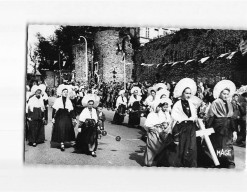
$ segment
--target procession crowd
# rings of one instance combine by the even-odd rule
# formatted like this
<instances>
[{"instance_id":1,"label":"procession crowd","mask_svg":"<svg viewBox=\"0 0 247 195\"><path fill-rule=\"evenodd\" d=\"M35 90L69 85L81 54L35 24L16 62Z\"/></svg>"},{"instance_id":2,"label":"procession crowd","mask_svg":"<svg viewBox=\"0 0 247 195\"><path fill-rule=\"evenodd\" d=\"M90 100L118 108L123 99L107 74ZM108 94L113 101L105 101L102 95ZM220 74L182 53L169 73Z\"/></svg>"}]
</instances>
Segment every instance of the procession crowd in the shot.
<instances>
[{"instance_id":1,"label":"procession crowd","mask_svg":"<svg viewBox=\"0 0 247 195\"><path fill-rule=\"evenodd\" d=\"M164 82L151 84L147 82L139 83L127 83L125 87L123 83L117 83L113 82L87 85L74 82L69 83L65 82L56 89L56 99L52 107L52 121L53 125L51 143L58 143L61 151L65 151L65 142L71 142L78 151L91 155L96 158L98 142L102 135L107 134L104 127L105 115L103 112L103 108L114 111L113 124L119 125L123 124L124 118L128 116L128 126L132 128L140 128L140 121L141 117L146 117L144 127L146 131L146 148L144 156L144 166L188 167L210 167L231 168L235 168L233 145L245 146L246 136L246 118L247 86L243 86L237 90L233 81L227 80L220 81L214 86L210 86L201 82L197 84L193 79L185 78L176 83L174 82L170 83ZM36 147L37 144L44 143L45 139L44 129L48 119L48 110L49 104L46 86L44 82L34 82L31 86L27 86L26 96L26 126L25 137L30 145ZM78 133L76 137L74 129L78 125ZM215 154L220 164L215 163ZM210 144L212 144L214 153L210 148ZM214 132L208 133L212 127ZM209 141L205 138L209 136Z\"/></svg>"}]
</instances>

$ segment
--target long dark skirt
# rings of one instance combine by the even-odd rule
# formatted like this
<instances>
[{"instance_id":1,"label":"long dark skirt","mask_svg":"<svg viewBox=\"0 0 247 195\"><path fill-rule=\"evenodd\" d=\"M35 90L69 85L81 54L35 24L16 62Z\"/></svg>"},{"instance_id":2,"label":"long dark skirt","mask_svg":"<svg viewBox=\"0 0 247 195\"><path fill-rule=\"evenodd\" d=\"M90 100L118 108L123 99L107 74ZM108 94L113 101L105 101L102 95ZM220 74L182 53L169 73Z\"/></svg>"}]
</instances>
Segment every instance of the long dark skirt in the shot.
<instances>
[{"instance_id":1,"label":"long dark skirt","mask_svg":"<svg viewBox=\"0 0 247 195\"><path fill-rule=\"evenodd\" d=\"M119 109L115 112L113 120L114 123L119 125L123 123L125 115L126 110L126 106L125 105L121 105L117 108Z\"/></svg>"},{"instance_id":2,"label":"long dark skirt","mask_svg":"<svg viewBox=\"0 0 247 195\"><path fill-rule=\"evenodd\" d=\"M76 140L76 148L81 151L86 153L94 151L96 151L98 146L98 135L97 126L95 125L86 125L84 122L81 128L81 132L79 133L78 134Z\"/></svg>"},{"instance_id":3,"label":"long dark skirt","mask_svg":"<svg viewBox=\"0 0 247 195\"><path fill-rule=\"evenodd\" d=\"M235 165L234 163L234 159L233 140L233 134L234 124L231 118L221 117L223 118L218 118L214 119L212 126L213 126L215 133L213 133L210 137L212 144L215 150L220 163L220 168L227 168L231 165ZM216 152L219 151L229 151L231 152L223 152L227 155L225 155L222 153Z\"/></svg>"},{"instance_id":4,"label":"long dark skirt","mask_svg":"<svg viewBox=\"0 0 247 195\"><path fill-rule=\"evenodd\" d=\"M132 111L130 112L129 113L129 118L128 125L131 126L135 126L140 125L140 116L139 111Z\"/></svg>"},{"instance_id":5,"label":"long dark skirt","mask_svg":"<svg viewBox=\"0 0 247 195\"><path fill-rule=\"evenodd\" d=\"M171 144L162 151L157 160L157 166L176 167L197 167L197 149L196 134L196 130L198 129L195 123L191 121L186 121L175 125L173 129L173 135L178 135L174 137L177 142L178 140L178 144L172 143L174 144Z\"/></svg>"},{"instance_id":6,"label":"long dark skirt","mask_svg":"<svg viewBox=\"0 0 247 195\"><path fill-rule=\"evenodd\" d=\"M51 141L54 142L60 143L62 142L66 142L75 141L75 135L74 128L72 123L72 119L70 116L70 114L67 109L59 109L56 113L55 118L55 122L53 126L52 136Z\"/></svg>"},{"instance_id":7,"label":"long dark skirt","mask_svg":"<svg viewBox=\"0 0 247 195\"><path fill-rule=\"evenodd\" d=\"M154 165L154 160L155 158L164 147L165 146L163 142L160 138L159 133L158 134L157 130L152 130L148 132L147 139L146 144L147 142L147 144L144 155L144 163L146 166L150 166Z\"/></svg>"},{"instance_id":8,"label":"long dark skirt","mask_svg":"<svg viewBox=\"0 0 247 195\"><path fill-rule=\"evenodd\" d=\"M27 134L27 140L31 143L41 143L45 141L45 136L44 125L42 120L33 120L28 122L29 124L29 126Z\"/></svg>"}]
</instances>

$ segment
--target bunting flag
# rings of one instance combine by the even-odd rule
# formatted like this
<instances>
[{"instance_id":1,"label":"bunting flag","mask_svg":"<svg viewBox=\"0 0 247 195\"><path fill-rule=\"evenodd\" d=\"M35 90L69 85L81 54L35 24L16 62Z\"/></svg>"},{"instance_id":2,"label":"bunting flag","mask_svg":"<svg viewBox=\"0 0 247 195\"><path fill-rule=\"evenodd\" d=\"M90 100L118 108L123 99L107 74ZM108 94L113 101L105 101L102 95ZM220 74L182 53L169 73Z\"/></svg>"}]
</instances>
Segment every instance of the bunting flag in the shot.
<instances>
[{"instance_id":1,"label":"bunting flag","mask_svg":"<svg viewBox=\"0 0 247 195\"><path fill-rule=\"evenodd\" d=\"M179 63L180 62L175 62L171 65L173 66Z\"/></svg>"},{"instance_id":2,"label":"bunting flag","mask_svg":"<svg viewBox=\"0 0 247 195\"><path fill-rule=\"evenodd\" d=\"M53 65L54 65L59 61L54 61Z\"/></svg>"},{"instance_id":3,"label":"bunting flag","mask_svg":"<svg viewBox=\"0 0 247 195\"><path fill-rule=\"evenodd\" d=\"M178 62L174 62L172 65L172 66L176 65L180 63L183 63L185 61L176 61Z\"/></svg>"},{"instance_id":4,"label":"bunting flag","mask_svg":"<svg viewBox=\"0 0 247 195\"><path fill-rule=\"evenodd\" d=\"M238 51L235 51L231 53L227 58L228 59L232 59L237 52Z\"/></svg>"},{"instance_id":5,"label":"bunting flag","mask_svg":"<svg viewBox=\"0 0 247 195\"><path fill-rule=\"evenodd\" d=\"M164 67L169 64L167 63L165 63L161 66Z\"/></svg>"},{"instance_id":6,"label":"bunting flag","mask_svg":"<svg viewBox=\"0 0 247 195\"><path fill-rule=\"evenodd\" d=\"M67 61L63 61L63 66L65 66L66 62Z\"/></svg>"},{"instance_id":7,"label":"bunting flag","mask_svg":"<svg viewBox=\"0 0 247 195\"><path fill-rule=\"evenodd\" d=\"M205 57L200 60L198 61L201 63L203 63L207 61L210 57Z\"/></svg>"},{"instance_id":8,"label":"bunting flag","mask_svg":"<svg viewBox=\"0 0 247 195\"><path fill-rule=\"evenodd\" d=\"M195 59L191 59L186 61L182 61L170 62L165 63L153 64L148 64L142 63L140 64L141 66L150 67L155 65L157 69L159 67L164 67L168 65L171 65L172 67L180 63L184 63L185 65L189 63L197 61ZM227 57L227 59L232 59L237 52L238 51L235 51L231 53L225 53L221 54L216 58L222 58ZM202 64L206 62L208 60L212 58L209 55L208 57L204 57L199 60L198 62L202 63ZM130 64L132 63L127 63Z\"/></svg>"},{"instance_id":9,"label":"bunting flag","mask_svg":"<svg viewBox=\"0 0 247 195\"><path fill-rule=\"evenodd\" d=\"M190 59L192 60L188 60L185 64L185 65L191 62L194 62L196 60L194 59Z\"/></svg>"},{"instance_id":10,"label":"bunting flag","mask_svg":"<svg viewBox=\"0 0 247 195\"><path fill-rule=\"evenodd\" d=\"M224 53L220 55L219 54L218 58L223 58L229 55L231 53Z\"/></svg>"},{"instance_id":11,"label":"bunting flag","mask_svg":"<svg viewBox=\"0 0 247 195\"><path fill-rule=\"evenodd\" d=\"M158 63L157 68L161 66L161 68L163 64L161 64L163 63L159 64Z\"/></svg>"},{"instance_id":12,"label":"bunting flag","mask_svg":"<svg viewBox=\"0 0 247 195\"><path fill-rule=\"evenodd\" d=\"M147 64L143 63L140 65L145 66L153 66L155 64Z\"/></svg>"}]
</instances>

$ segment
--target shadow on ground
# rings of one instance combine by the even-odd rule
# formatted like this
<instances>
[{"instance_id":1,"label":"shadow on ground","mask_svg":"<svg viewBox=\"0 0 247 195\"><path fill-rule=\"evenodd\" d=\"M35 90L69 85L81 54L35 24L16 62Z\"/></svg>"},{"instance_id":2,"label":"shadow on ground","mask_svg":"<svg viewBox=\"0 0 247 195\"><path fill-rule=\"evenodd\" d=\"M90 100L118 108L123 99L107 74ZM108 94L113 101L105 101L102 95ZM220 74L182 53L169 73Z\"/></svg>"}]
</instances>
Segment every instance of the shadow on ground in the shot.
<instances>
[{"instance_id":1,"label":"shadow on ground","mask_svg":"<svg viewBox=\"0 0 247 195\"><path fill-rule=\"evenodd\" d=\"M129 154L129 159L131 160L135 160L139 165L144 166L144 154L146 146L138 146L139 148L138 150L134 151L134 153Z\"/></svg>"}]
</instances>

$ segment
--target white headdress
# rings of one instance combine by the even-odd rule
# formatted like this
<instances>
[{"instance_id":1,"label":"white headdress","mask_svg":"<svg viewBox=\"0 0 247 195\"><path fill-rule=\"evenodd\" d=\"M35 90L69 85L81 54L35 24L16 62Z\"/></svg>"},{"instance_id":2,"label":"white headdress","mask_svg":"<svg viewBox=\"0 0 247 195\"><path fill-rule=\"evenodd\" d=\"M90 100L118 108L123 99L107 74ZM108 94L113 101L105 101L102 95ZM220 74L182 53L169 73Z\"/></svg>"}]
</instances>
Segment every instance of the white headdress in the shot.
<instances>
[{"instance_id":1,"label":"white headdress","mask_svg":"<svg viewBox=\"0 0 247 195\"><path fill-rule=\"evenodd\" d=\"M43 91L41 87L36 85L34 85L31 90L31 95L34 95L38 89L39 90L40 90L43 95Z\"/></svg>"},{"instance_id":2,"label":"white headdress","mask_svg":"<svg viewBox=\"0 0 247 195\"><path fill-rule=\"evenodd\" d=\"M135 86L135 88L134 86L131 90L132 95L136 90L138 93L138 95L141 95L141 89L140 88Z\"/></svg>"},{"instance_id":3,"label":"white headdress","mask_svg":"<svg viewBox=\"0 0 247 195\"><path fill-rule=\"evenodd\" d=\"M165 89L163 90L167 90L167 86L163 83L157 83L159 84L155 84L154 87L156 91L160 88Z\"/></svg>"},{"instance_id":4,"label":"white headdress","mask_svg":"<svg viewBox=\"0 0 247 195\"><path fill-rule=\"evenodd\" d=\"M71 87L67 85L62 84L58 86L57 90L57 94L58 96L62 96L62 92L64 89L68 90L68 96L70 96L72 91Z\"/></svg>"},{"instance_id":5,"label":"white headdress","mask_svg":"<svg viewBox=\"0 0 247 195\"><path fill-rule=\"evenodd\" d=\"M183 78L185 79L181 79L176 85L174 91L174 97L176 98L181 97L184 90L184 89L188 88L192 89L191 90L192 95L195 95L197 90L197 87L195 81L189 78Z\"/></svg>"},{"instance_id":6,"label":"white headdress","mask_svg":"<svg viewBox=\"0 0 247 195\"><path fill-rule=\"evenodd\" d=\"M83 97L82 102L82 104L85 108L87 106L88 102L88 101L93 100L94 102L94 107L97 107L99 104L100 99L97 95L93 94L87 94Z\"/></svg>"},{"instance_id":7,"label":"white headdress","mask_svg":"<svg viewBox=\"0 0 247 195\"><path fill-rule=\"evenodd\" d=\"M166 98L169 98L170 92L169 91L165 89L160 89L162 90L157 91L156 95L158 99L159 97L159 99L164 95L166 95Z\"/></svg>"},{"instance_id":8,"label":"white headdress","mask_svg":"<svg viewBox=\"0 0 247 195\"><path fill-rule=\"evenodd\" d=\"M44 94L46 90L46 85L45 84L41 84L38 86L42 91Z\"/></svg>"},{"instance_id":9,"label":"white headdress","mask_svg":"<svg viewBox=\"0 0 247 195\"><path fill-rule=\"evenodd\" d=\"M125 90L120 90L119 93L119 95L121 95L125 93Z\"/></svg>"},{"instance_id":10,"label":"white headdress","mask_svg":"<svg viewBox=\"0 0 247 195\"><path fill-rule=\"evenodd\" d=\"M221 92L225 89L229 89L230 91L230 96L232 96L236 91L236 87L234 83L232 81L228 80L222 80L218 82L215 86L213 91L213 95L215 99L219 98Z\"/></svg>"}]
</instances>

